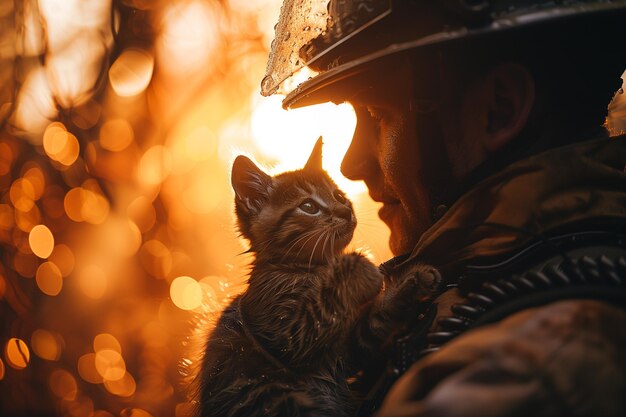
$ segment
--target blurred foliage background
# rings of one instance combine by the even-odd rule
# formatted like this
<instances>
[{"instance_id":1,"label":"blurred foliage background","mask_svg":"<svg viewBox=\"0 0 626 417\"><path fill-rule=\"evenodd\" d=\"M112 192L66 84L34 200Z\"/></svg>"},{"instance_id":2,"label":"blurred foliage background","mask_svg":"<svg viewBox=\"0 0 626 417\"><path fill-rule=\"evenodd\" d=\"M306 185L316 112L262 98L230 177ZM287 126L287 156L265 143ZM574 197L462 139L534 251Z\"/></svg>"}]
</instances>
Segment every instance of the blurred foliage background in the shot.
<instances>
[{"instance_id":1,"label":"blurred foliage background","mask_svg":"<svg viewBox=\"0 0 626 417\"><path fill-rule=\"evenodd\" d=\"M324 105L286 113L281 107L281 97L261 98L259 91L281 1L273 0L0 0L0 416L187 416L192 409L184 380L196 361L194 353L227 299L244 287L248 261L234 226L229 170L231 161L242 151L275 171L302 167L318 135L326 137L324 163L357 203L361 224L353 245L364 248L367 240L375 242L369 253L377 260L387 258L386 235L362 186L339 177L339 163L354 128L355 118L350 106Z\"/></svg>"},{"instance_id":2,"label":"blurred foliage background","mask_svg":"<svg viewBox=\"0 0 626 417\"><path fill-rule=\"evenodd\" d=\"M350 106L327 104L286 112L281 109L281 97L260 98L259 87L280 6L279 0L0 0L0 416L142 417L189 416L192 409L185 382L196 360L195 352L223 304L245 285L247 258L234 226L229 171L234 156L243 152L276 171L302 167L318 135L325 137L324 165L355 202L359 224L352 247L368 252L376 262L388 258L387 232L375 215L377 206L367 197L363 184L346 181L339 174L339 163L354 130L355 118ZM617 94L607 122L614 132L626 131L626 94Z\"/></svg>"}]
</instances>

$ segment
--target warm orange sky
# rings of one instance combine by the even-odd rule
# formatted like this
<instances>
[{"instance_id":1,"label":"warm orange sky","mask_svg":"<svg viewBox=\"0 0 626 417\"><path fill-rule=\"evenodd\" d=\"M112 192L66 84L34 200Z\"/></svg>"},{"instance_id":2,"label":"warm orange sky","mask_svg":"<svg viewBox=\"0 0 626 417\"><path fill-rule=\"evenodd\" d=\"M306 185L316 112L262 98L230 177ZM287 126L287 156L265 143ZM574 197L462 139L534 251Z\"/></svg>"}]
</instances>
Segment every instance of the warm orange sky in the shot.
<instances>
[{"instance_id":1,"label":"warm orange sky","mask_svg":"<svg viewBox=\"0 0 626 417\"><path fill-rule=\"evenodd\" d=\"M206 334L225 302L243 288L250 259L234 225L230 167L235 156L244 152L273 173L302 167L319 135L325 137L324 166L355 203L358 226L351 248L365 251L378 263L391 256L387 246L388 231L376 216L377 205L370 200L363 184L345 180L338 171L342 157L349 144L356 121L350 105L325 104L286 112L281 106L282 96L261 97L259 90L281 1L275 0L0 0L0 229L0 416L65 415L76 417L187 417L191 406L183 381L189 365L197 364L198 328ZM626 94L620 94L611 106L609 124L616 132L626 130Z\"/></svg>"},{"instance_id":2,"label":"warm orange sky","mask_svg":"<svg viewBox=\"0 0 626 417\"><path fill-rule=\"evenodd\" d=\"M0 0L0 16L7 30L1 33L7 53L2 65L13 72L1 73L0 116L11 114L2 132L0 147L0 238L4 255L0 267L0 388L0 414L10 416L28 413L77 416L187 416L190 408L179 366L195 362L191 340L198 314L213 321L226 301L243 288L249 262L234 225L230 164L238 153L249 155L273 173L303 166L318 136L324 136L324 166L354 201L359 222L352 247L366 251L378 262L391 256L386 244L387 234L363 185L345 180L338 170L356 123L351 106L327 104L287 112L281 108L281 96L261 98L259 90L280 5L278 0L155 0L125 0L116 2L113 14L108 0L25 0L19 8L9 0Z\"/></svg>"}]
</instances>

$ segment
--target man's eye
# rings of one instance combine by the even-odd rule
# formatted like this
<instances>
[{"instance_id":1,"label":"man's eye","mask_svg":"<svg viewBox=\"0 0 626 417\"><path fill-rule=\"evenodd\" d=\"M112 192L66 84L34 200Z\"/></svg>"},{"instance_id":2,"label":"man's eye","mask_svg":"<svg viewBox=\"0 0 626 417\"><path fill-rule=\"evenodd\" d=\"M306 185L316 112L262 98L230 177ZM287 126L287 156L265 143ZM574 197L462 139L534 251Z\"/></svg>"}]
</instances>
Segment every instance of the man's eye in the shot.
<instances>
[{"instance_id":1,"label":"man's eye","mask_svg":"<svg viewBox=\"0 0 626 417\"><path fill-rule=\"evenodd\" d=\"M313 200L309 199L308 199L301 203L299 207L301 210L308 214L315 214L319 212L320 211L319 207Z\"/></svg>"}]
</instances>

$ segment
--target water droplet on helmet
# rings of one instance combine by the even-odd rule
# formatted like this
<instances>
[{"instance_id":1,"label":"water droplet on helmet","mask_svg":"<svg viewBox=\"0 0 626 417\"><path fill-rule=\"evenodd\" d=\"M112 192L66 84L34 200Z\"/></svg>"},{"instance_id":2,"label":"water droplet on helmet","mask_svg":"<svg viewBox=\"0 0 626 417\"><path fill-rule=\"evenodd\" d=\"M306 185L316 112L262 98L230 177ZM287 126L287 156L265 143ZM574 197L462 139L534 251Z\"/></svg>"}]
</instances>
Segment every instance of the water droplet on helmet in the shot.
<instances>
[{"instance_id":1,"label":"water droplet on helmet","mask_svg":"<svg viewBox=\"0 0 626 417\"><path fill-rule=\"evenodd\" d=\"M276 85L272 76L273 75L268 75L263 78L263 79L261 83L262 95L267 96L272 95L278 89L278 85Z\"/></svg>"},{"instance_id":2,"label":"water droplet on helmet","mask_svg":"<svg viewBox=\"0 0 626 417\"><path fill-rule=\"evenodd\" d=\"M261 84L264 89L269 87L272 82L272 76L270 75L268 75L264 77Z\"/></svg>"},{"instance_id":3,"label":"water droplet on helmet","mask_svg":"<svg viewBox=\"0 0 626 417\"><path fill-rule=\"evenodd\" d=\"M310 26L306 26L303 28L303 32L307 32L310 31L311 27Z\"/></svg>"}]
</instances>

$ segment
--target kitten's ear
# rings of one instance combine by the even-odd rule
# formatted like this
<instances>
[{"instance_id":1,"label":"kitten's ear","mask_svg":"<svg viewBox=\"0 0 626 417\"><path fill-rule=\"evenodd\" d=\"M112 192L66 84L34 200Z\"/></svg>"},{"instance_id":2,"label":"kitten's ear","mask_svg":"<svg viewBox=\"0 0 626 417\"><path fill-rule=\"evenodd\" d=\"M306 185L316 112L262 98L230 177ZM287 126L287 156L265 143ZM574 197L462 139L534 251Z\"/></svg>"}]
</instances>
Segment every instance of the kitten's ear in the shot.
<instances>
[{"instance_id":1,"label":"kitten's ear","mask_svg":"<svg viewBox=\"0 0 626 417\"><path fill-rule=\"evenodd\" d=\"M231 182L236 195L236 200L239 206L241 203L246 210L255 212L260 210L263 202L268 198L270 189L272 185L272 178L255 165L249 158L239 155L234 161L232 169Z\"/></svg>"},{"instance_id":2,"label":"kitten's ear","mask_svg":"<svg viewBox=\"0 0 626 417\"><path fill-rule=\"evenodd\" d=\"M322 165L322 147L323 143L322 136L320 136L317 141L306 164L304 168L306 170L320 171L323 170Z\"/></svg>"}]
</instances>

